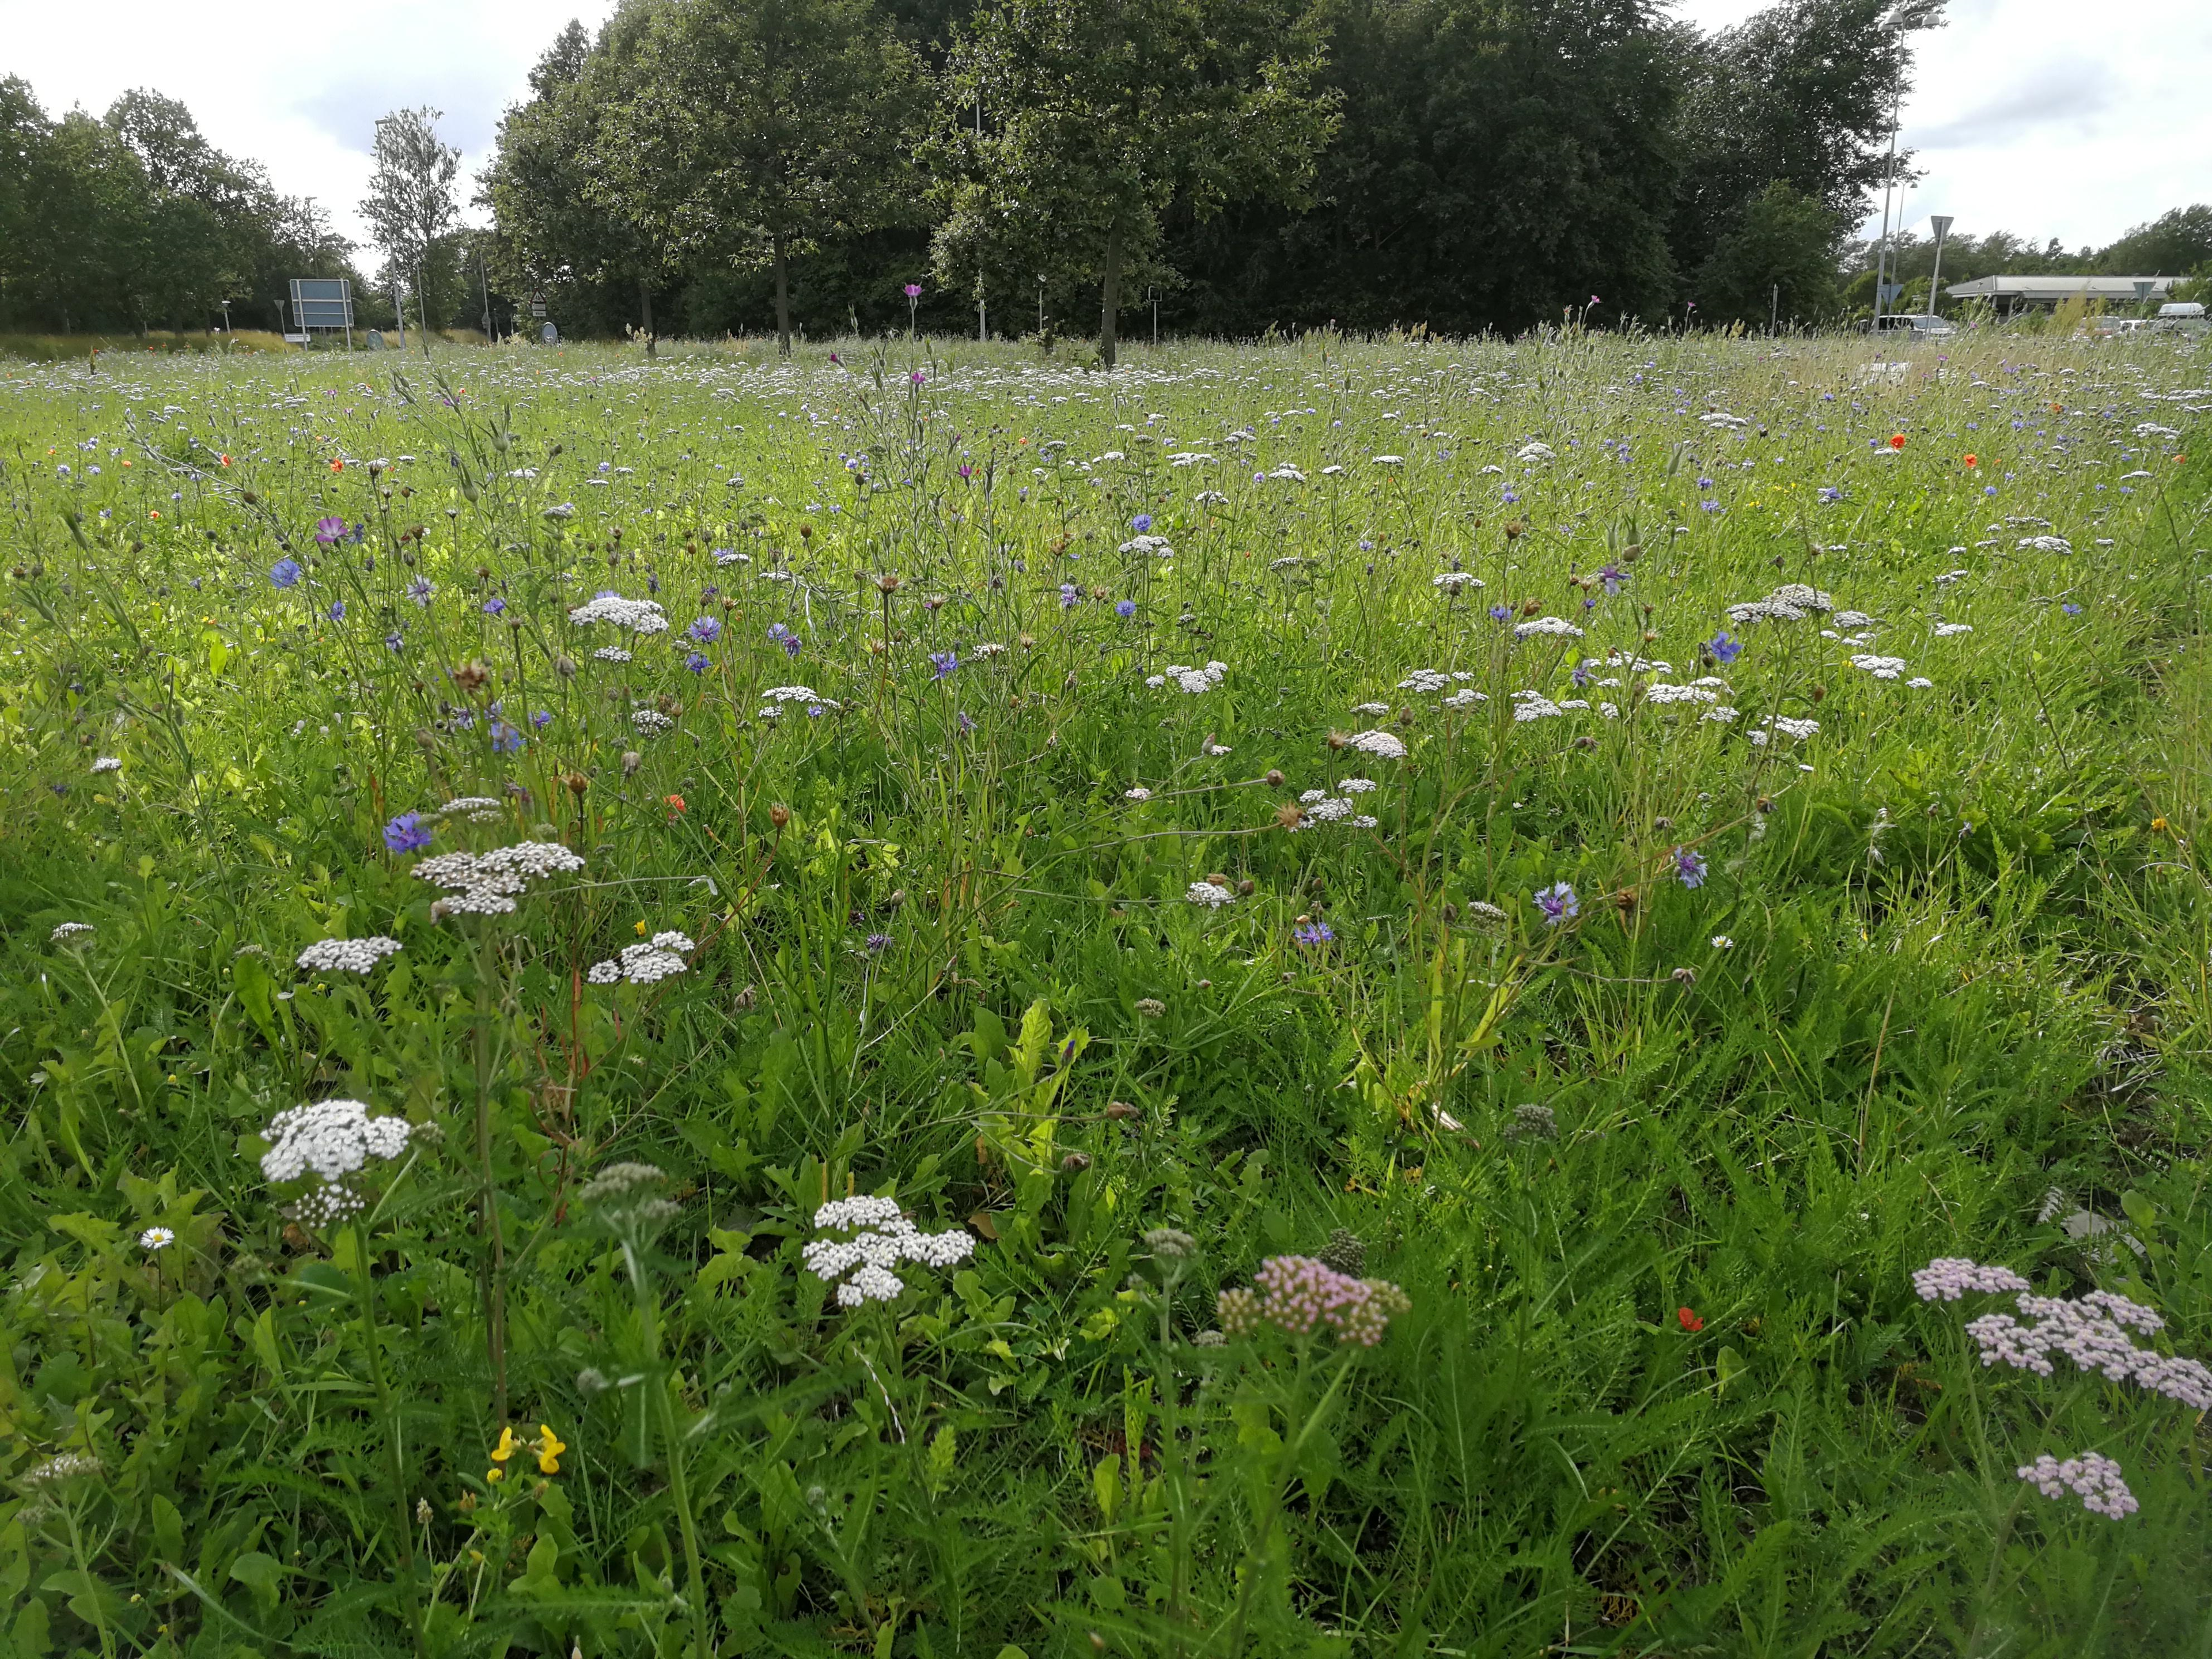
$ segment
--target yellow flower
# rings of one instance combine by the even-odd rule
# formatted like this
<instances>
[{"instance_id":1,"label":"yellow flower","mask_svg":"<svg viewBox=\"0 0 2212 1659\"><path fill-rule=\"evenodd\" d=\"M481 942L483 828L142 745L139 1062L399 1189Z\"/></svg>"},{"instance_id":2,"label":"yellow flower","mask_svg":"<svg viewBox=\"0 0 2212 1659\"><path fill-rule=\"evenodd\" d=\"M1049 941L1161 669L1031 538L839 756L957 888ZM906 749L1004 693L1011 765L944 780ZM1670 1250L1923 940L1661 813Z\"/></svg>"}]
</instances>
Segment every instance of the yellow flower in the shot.
<instances>
[{"instance_id":1,"label":"yellow flower","mask_svg":"<svg viewBox=\"0 0 2212 1659\"><path fill-rule=\"evenodd\" d=\"M495 1463L502 1465L510 1459L520 1448L512 1426L504 1426L499 1443L489 1455ZM495 1468L489 1474L489 1478L495 1480L502 1477L503 1470Z\"/></svg>"},{"instance_id":2,"label":"yellow flower","mask_svg":"<svg viewBox=\"0 0 2212 1659\"><path fill-rule=\"evenodd\" d=\"M540 1437L533 1443L541 1472L548 1476L559 1473L558 1457L568 1448L557 1437L549 1425L541 1425Z\"/></svg>"},{"instance_id":3,"label":"yellow flower","mask_svg":"<svg viewBox=\"0 0 2212 1659\"><path fill-rule=\"evenodd\" d=\"M647 929L647 923L644 920L641 919L635 923L635 928L638 936L641 938L646 936Z\"/></svg>"},{"instance_id":4,"label":"yellow flower","mask_svg":"<svg viewBox=\"0 0 2212 1659\"><path fill-rule=\"evenodd\" d=\"M487 1481L495 1483L503 1480L505 1473L504 1469L500 1468L494 1468L487 1472Z\"/></svg>"}]
</instances>

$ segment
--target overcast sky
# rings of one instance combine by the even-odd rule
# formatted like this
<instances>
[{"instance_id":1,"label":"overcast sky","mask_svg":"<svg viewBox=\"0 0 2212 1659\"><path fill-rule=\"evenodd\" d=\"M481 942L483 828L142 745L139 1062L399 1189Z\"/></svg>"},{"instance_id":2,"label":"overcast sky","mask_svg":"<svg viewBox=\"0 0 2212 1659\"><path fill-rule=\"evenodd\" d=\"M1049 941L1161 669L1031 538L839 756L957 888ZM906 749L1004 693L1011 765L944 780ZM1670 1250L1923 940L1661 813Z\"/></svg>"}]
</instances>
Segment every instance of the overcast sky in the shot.
<instances>
[{"instance_id":1,"label":"overcast sky","mask_svg":"<svg viewBox=\"0 0 2212 1659\"><path fill-rule=\"evenodd\" d=\"M44 0L0 0L0 73L24 76L52 114L77 104L98 113L123 89L148 85L185 101L219 148L263 161L281 190L317 197L344 234L364 234L356 208L367 183L374 118L395 106L428 104L446 112L443 128L472 174L486 158L502 107L522 94L528 69L571 14L596 27L613 0L388 0L368 11L326 12L294 0L241 0L214 10L185 14L168 0L94 0L87 9ZM1917 88L1904 104L1904 137L1927 176L1903 204L1903 223L1924 234L1929 213L1952 213L1962 234L2002 229L2074 246L2104 243L2171 207L2212 198L2212 102L2204 73L2212 62L2212 9L2201 0L2142 0L2090 14L2054 0L1952 0L1948 27L1923 38ZM1758 8L1751 0L1680 0L1681 15L1708 28L1735 23Z\"/></svg>"}]
</instances>

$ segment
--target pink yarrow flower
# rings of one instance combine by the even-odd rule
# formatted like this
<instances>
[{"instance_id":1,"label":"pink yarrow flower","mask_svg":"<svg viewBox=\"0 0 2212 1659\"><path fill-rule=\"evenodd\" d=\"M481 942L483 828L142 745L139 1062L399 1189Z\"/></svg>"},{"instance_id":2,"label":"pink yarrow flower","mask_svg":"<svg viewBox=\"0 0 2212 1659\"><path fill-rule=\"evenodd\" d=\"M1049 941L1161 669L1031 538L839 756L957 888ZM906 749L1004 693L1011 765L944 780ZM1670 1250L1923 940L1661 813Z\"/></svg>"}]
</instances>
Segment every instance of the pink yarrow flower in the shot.
<instances>
[{"instance_id":1,"label":"pink yarrow flower","mask_svg":"<svg viewBox=\"0 0 2212 1659\"><path fill-rule=\"evenodd\" d=\"M1279 1256L1267 1259L1255 1273L1254 1288L1224 1291L1218 1298L1218 1312L1224 1332L1231 1337L1249 1337L1268 1323L1295 1335L1310 1335L1320 1326L1334 1331L1341 1341L1370 1347L1379 1342L1391 1318L1409 1310L1411 1301L1399 1286L1386 1281L1362 1279L1342 1274L1317 1260L1301 1256Z\"/></svg>"}]
</instances>

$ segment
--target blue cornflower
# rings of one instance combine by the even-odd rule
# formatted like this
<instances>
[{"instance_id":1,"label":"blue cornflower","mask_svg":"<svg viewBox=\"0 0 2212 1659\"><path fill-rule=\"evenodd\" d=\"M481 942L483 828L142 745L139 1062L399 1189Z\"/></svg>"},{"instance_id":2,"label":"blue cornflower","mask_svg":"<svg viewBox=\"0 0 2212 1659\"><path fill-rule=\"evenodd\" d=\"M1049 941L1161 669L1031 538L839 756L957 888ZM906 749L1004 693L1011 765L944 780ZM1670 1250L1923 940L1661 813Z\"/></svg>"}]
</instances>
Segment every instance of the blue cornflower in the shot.
<instances>
[{"instance_id":1,"label":"blue cornflower","mask_svg":"<svg viewBox=\"0 0 2212 1659\"><path fill-rule=\"evenodd\" d=\"M795 634L787 637L783 642L783 647L788 658L796 659L801 653L803 649L803 642Z\"/></svg>"},{"instance_id":2,"label":"blue cornflower","mask_svg":"<svg viewBox=\"0 0 2212 1659\"><path fill-rule=\"evenodd\" d=\"M395 854L412 853L428 846L432 839L432 829L422 824L419 812L409 811L395 817L383 828L383 837L388 850Z\"/></svg>"},{"instance_id":3,"label":"blue cornflower","mask_svg":"<svg viewBox=\"0 0 2212 1659\"><path fill-rule=\"evenodd\" d=\"M943 652L929 653L928 660L933 667L933 680L941 680L951 676L960 665L957 652L949 649Z\"/></svg>"},{"instance_id":4,"label":"blue cornflower","mask_svg":"<svg viewBox=\"0 0 2212 1659\"><path fill-rule=\"evenodd\" d=\"M541 730L551 723L553 717L550 712L542 710L533 713L530 717L531 725L535 728Z\"/></svg>"},{"instance_id":5,"label":"blue cornflower","mask_svg":"<svg viewBox=\"0 0 2212 1659\"><path fill-rule=\"evenodd\" d=\"M1709 477L1699 477L1697 481L1697 487L1702 491L1709 491L1714 488L1714 481Z\"/></svg>"},{"instance_id":6,"label":"blue cornflower","mask_svg":"<svg viewBox=\"0 0 2212 1659\"><path fill-rule=\"evenodd\" d=\"M770 642L781 643L793 637L791 631L784 623L775 623L770 624L766 632L766 637Z\"/></svg>"},{"instance_id":7,"label":"blue cornflower","mask_svg":"<svg viewBox=\"0 0 2212 1659\"><path fill-rule=\"evenodd\" d=\"M1724 510L1723 504L1715 500L1705 499L1699 502L1700 509L1709 514L1717 514Z\"/></svg>"},{"instance_id":8,"label":"blue cornflower","mask_svg":"<svg viewBox=\"0 0 2212 1659\"><path fill-rule=\"evenodd\" d=\"M1293 939L1299 945L1310 947L1316 947L1333 942L1335 937L1327 923L1320 922L1298 927L1294 929Z\"/></svg>"},{"instance_id":9,"label":"blue cornflower","mask_svg":"<svg viewBox=\"0 0 2212 1659\"><path fill-rule=\"evenodd\" d=\"M1718 664L1724 665L1733 663L1740 654L1743 647L1742 642L1733 638L1723 629L1717 632L1711 641L1705 642L1705 647Z\"/></svg>"},{"instance_id":10,"label":"blue cornflower","mask_svg":"<svg viewBox=\"0 0 2212 1659\"><path fill-rule=\"evenodd\" d=\"M1598 574L1608 596L1616 595L1628 578L1617 564L1609 563Z\"/></svg>"},{"instance_id":11,"label":"blue cornflower","mask_svg":"<svg viewBox=\"0 0 2212 1659\"><path fill-rule=\"evenodd\" d=\"M1510 489L1505 489L1501 491L1501 499L1504 504L1510 505L1517 503L1518 498L1517 493Z\"/></svg>"},{"instance_id":12,"label":"blue cornflower","mask_svg":"<svg viewBox=\"0 0 2212 1659\"><path fill-rule=\"evenodd\" d=\"M963 735L972 733L976 728L976 721L963 710L959 712L957 718L959 729Z\"/></svg>"},{"instance_id":13,"label":"blue cornflower","mask_svg":"<svg viewBox=\"0 0 2212 1659\"><path fill-rule=\"evenodd\" d=\"M498 753L516 753L525 746L526 739L520 730L502 719L491 720L489 731L493 750Z\"/></svg>"},{"instance_id":14,"label":"blue cornflower","mask_svg":"<svg viewBox=\"0 0 2212 1659\"><path fill-rule=\"evenodd\" d=\"M395 653L402 653L404 647L404 638L402 633L396 629L386 635L385 642L388 649Z\"/></svg>"},{"instance_id":15,"label":"blue cornflower","mask_svg":"<svg viewBox=\"0 0 2212 1659\"><path fill-rule=\"evenodd\" d=\"M1114 609L1116 615L1125 620L1133 618L1136 613L1137 608L1135 602L1132 599L1125 599L1115 604Z\"/></svg>"},{"instance_id":16,"label":"blue cornflower","mask_svg":"<svg viewBox=\"0 0 2212 1659\"><path fill-rule=\"evenodd\" d=\"M1534 896L1535 902L1545 915L1547 925L1556 926L1576 918L1578 914L1579 903L1578 897L1570 884L1561 881L1550 888L1538 890Z\"/></svg>"},{"instance_id":17,"label":"blue cornflower","mask_svg":"<svg viewBox=\"0 0 2212 1659\"><path fill-rule=\"evenodd\" d=\"M506 601L501 597L494 596L485 600L482 607L483 613L494 617L502 615L507 608Z\"/></svg>"},{"instance_id":18,"label":"blue cornflower","mask_svg":"<svg viewBox=\"0 0 2212 1659\"><path fill-rule=\"evenodd\" d=\"M695 650L687 653L684 662L686 668L696 674L701 674L712 666L711 660L702 653Z\"/></svg>"},{"instance_id":19,"label":"blue cornflower","mask_svg":"<svg viewBox=\"0 0 2212 1659\"><path fill-rule=\"evenodd\" d=\"M1983 493L1987 496L1995 496L1998 492L1997 488L1995 484L1984 485Z\"/></svg>"},{"instance_id":20,"label":"blue cornflower","mask_svg":"<svg viewBox=\"0 0 2212 1659\"><path fill-rule=\"evenodd\" d=\"M268 577L272 586L281 589L289 589L297 583L303 574L302 567L295 560L288 556L280 559L269 569Z\"/></svg>"},{"instance_id":21,"label":"blue cornflower","mask_svg":"<svg viewBox=\"0 0 2212 1659\"><path fill-rule=\"evenodd\" d=\"M1676 877L1685 887L1693 890L1702 885L1706 878L1707 861L1701 854L1692 849L1678 847L1672 851Z\"/></svg>"},{"instance_id":22,"label":"blue cornflower","mask_svg":"<svg viewBox=\"0 0 2212 1659\"><path fill-rule=\"evenodd\" d=\"M864 948L869 956L879 956L890 948L894 942L892 936L878 933L867 935L864 942Z\"/></svg>"},{"instance_id":23,"label":"blue cornflower","mask_svg":"<svg viewBox=\"0 0 2212 1659\"><path fill-rule=\"evenodd\" d=\"M1133 532L1142 534L1150 531L1153 522L1152 516L1146 513L1139 513L1131 520Z\"/></svg>"},{"instance_id":24,"label":"blue cornflower","mask_svg":"<svg viewBox=\"0 0 2212 1659\"><path fill-rule=\"evenodd\" d=\"M2063 614L2069 616L2079 616L2081 612L2081 607L2076 604L2069 602L2062 604L2061 609Z\"/></svg>"},{"instance_id":25,"label":"blue cornflower","mask_svg":"<svg viewBox=\"0 0 2212 1659\"><path fill-rule=\"evenodd\" d=\"M1824 486L1819 489L1819 498L1825 502L1833 502L1840 501L1843 495L1843 491L1839 487Z\"/></svg>"},{"instance_id":26,"label":"blue cornflower","mask_svg":"<svg viewBox=\"0 0 2212 1659\"><path fill-rule=\"evenodd\" d=\"M1577 689L1588 687L1595 678L1590 672L1591 659L1586 658L1578 661L1571 672L1571 677L1573 684Z\"/></svg>"},{"instance_id":27,"label":"blue cornflower","mask_svg":"<svg viewBox=\"0 0 2212 1659\"><path fill-rule=\"evenodd\" d=\"M1070 582L1061 584L1059 590L1060 605L1063 610L1073 609L1079 602L1081 593L1075 584Z\"/></svg>"},{"instance_id":28,"label":"blue cornflower","mask_svg":"<svg viewBox=\"0 0 2212 1659\"><path fill-rule=\"evenodd\" d=\"M718 640L722 631L722 624L720 619L710 616L702 616L693 622L687 630L690 637L701 643L712 643Z\"/></svg>"},{"instance_id":29,"label":"blue cornflower","mask_svg":"<svg viewBox=\"0 0 2212 1659\"><path fill-rule=\"evenodd\" d=\"M418 576L410 583L407 590L408 597L420 606L428 609L434 588L427 577Z\"/></svg>"},{"instance_id":30,"label":"blue cornflower","mask_svg":"<svg viewBox=\"0 0 2212 1659\"><path fill-rule=\"evenodd\" d=\"M1502 624L1509 621L1513 614L1510 608L1502 604L1494 604L1489 609L1488 613L1493 621Z\"/></svg>"},{"instance_id":31,"label":"blue cornflower","mask_svg":"<svg viewBox=\"0 0 2212 1659\"><path fill-rule=\"evenodd\" d=\"M343 599L332 601L326 612L327 618L334 623L343 621L346 613L346 606Z\"/></svg>"}]
</instances>

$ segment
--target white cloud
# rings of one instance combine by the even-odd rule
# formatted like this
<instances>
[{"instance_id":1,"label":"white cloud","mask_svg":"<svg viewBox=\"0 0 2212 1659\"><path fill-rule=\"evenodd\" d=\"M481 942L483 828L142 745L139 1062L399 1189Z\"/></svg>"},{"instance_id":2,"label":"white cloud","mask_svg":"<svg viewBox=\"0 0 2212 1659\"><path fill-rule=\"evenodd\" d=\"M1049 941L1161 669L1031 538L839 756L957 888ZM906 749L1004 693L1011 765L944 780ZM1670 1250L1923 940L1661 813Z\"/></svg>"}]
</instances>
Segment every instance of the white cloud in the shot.
<instances>
[{"instance_id":1,"label":"white cloud","mask_svg":"<svg viewBox=\"0 0 2212 1659\"><path fill-rule=\"evenodd\" d=\"M2142 0L2088 16L2059 0L1956 0L1946 27L1919 37L1915 84L1902 105L1902 139L1923 177L1905 192L1900 223L1925 237L1929 214L1951 214L1961 235L2009 230L2039 242L2055 235L2069 248L2105 244L2169 209L2212 198L2202 159L2212 148L2212 100L2204 93L2203 66L2212 60L2212 15L2196 0ZM1706 29L1738 23L1759 8L1746 0L1685 0L1679 15ZM1880 203L1876 200L1865 232L1879 230Z\"/></svg>"},{"instance_id":2,"label":"white cloud","mask_svg":"<svg viewBox=\"0 0 2212 1659\"><path fill-rule=\"evenodd\" d=\"M428 105L445 112L441 131L464 149L465 198L474 193L473 174L489 157L498 120L507 105L527 94L527 72L573 14L592 29L612 9L612 0L576 0L560 7L520 0L392 0L364 12L321 10L294 1L247 0L211 11L188 14L159 0L98 0L94 14L33 0L0 0L0 38L7 43L3 72L26 78L51 116L78 105L98 115L124 90L149 87L185 103L212 143L234 155L261 161L281 191L317 198L344 235L366 239L356 208L368 183L374 120L396 107Z\"/></svg>"}]
</instances>

